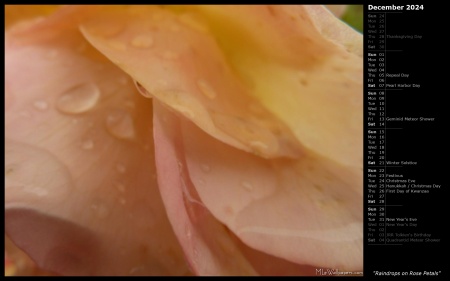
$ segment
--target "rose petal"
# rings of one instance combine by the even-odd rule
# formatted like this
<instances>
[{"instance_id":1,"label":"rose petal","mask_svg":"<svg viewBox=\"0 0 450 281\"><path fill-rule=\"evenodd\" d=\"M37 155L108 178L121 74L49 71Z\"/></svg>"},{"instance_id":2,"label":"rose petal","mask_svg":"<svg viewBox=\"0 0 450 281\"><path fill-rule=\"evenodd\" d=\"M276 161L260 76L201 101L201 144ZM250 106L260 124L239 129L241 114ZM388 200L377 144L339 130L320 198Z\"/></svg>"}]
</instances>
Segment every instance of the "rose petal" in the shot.
<instances>
[{"instance_id":1,"label":"rose petal","mask_svg":"<svg viewBox=\"0 0 450 281\"><path fill-rule=\"evenodd\" d=\"M151 102L137 94L131 79L86 43L75 25L68 23L58 12L39 27L29 25L6 35L5 50L5 84L6 94L5 132L6 136L5 155L5 229L10 238L32 258L43 269L66 275L177 275L188 274L181 250L167 219L157 186L154 163L151 120L152 116ZM32 37L35 33L47 35L43 37ZM61 13L69 12L64 8Z\"/></svg>"},{"instance_id":2,"label":"rose petal","mask_svg":"<svg viewBox=\"0 0 450 281\"><path fill-rule=\"evenodd\" d=\"M196 274L203 275L252 275L257 274L231 240L225 228L215 220L201 202L196 200L196 195L189 178L182 156L182 149L175 141L178 127L178 119L155 101L154 106L154 132L156 148L156 158L158 177L158 181L163 199L167 209L167 213L176 234L183 248L192 269Z\"/></svg>"},{"instance_id":3,"label":"rose petal","mask_svg":"<svg viewBox=\"0 0 450 281\"><path fill-rule=\"evenodd\" d=\"M214 216L226 225L249 246L296 263L350 270L360 269L362 265L363 214L362 209L362 176L358 170L346 168L313 153L307 153L299 160L272 160L264 159L239 151L211 138L194 126L183 121L178 139L182 140L190 178L203 203Z\"/></svg>"},{"instance_id":4,"label":"rose petal","mask_svg":"<svg viewBox=\"0 0 450 281\"><path fill-rule=\"evenodd\" d=\"M253 275L257 274L277 276L282 275L315 275L315 268L297 264L254 250L243 243L224 226L211 215L199 198L191 180L186 159L185 148L181 139L181 124L185 124L173 113L164 108L158 101L154 103L154 127L158 180L162 196L166 206L169 218L194 272L200 275ZM240 194L236 193L235 201L239 199ZM199 185L207 184L200 179ZM202 165L203 172L209 169ZM218 188L223 187L218 183ZM221 190L215 190L220 194ZM209 185L210 189L215 186Z\"/></svg>"},{"instance_id":5,"label":"rose petal","mask_svg":"<svg viewBox=\"0 0 450 281\"><path fill-rule=\"evenodd\" d=\"M311 13L312 8L308 6L275 6L271 7L253 6L225 7L209 6L201 6L204 13L215 28L215 34L220 34L223 49L225 49L233 69L253 81L255 89L250 93L261 101L268 109L285 122L304 146L323 156L346 165L362 167L362 59L346 50L346 45L337 45L338 40L331 42L328 35L324 37L324 28L328 23L336 18L322 7L323 13ZM352 34L345 38L360 38L360 34L349 28L342 28L338 31ZM239 44L245 40L249 44Z\"/></svg>"},{"instance_id":6,"label":"rose petal","mask_svg":"<svg viewBox=\"0 0 450 281\"><path fill-rule=\"evenodd\" d=\"M235 147L266 157L286 156L298 157L301 146L288 129L254 99L248 96L249 86L242 84L242 79L233 72L217 42L195 13L186 12L179 15L156 7L137 7L129 10L117 9L101 14L94 20L84 22L81 29L86 37L94 46L135 79L153 96L196 124L211 135ZM106 32L101 27L108 24L124 26L120 32L113 34Z\"/></svg>"}]
</instances>

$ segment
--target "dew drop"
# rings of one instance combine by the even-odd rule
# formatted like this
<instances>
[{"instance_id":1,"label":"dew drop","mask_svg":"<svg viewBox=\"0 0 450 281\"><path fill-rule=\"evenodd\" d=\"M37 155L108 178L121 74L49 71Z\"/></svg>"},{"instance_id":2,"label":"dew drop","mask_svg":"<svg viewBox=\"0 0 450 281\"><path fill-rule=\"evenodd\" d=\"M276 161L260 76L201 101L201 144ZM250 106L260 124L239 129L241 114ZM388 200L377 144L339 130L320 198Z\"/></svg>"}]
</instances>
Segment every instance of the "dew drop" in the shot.
<instances>
[{"instance_id":1,"label":"dew drop","mask_svg":"<svg viewBox=\"0 0 450 281\"><path fill-rule=\"evenodd\" d=\"M137 89L140 93L143 96L147 98L152 98L152 96L149 91L146 90L139 82L135 81L134 82Z\"/></svg>"},{"instance_id":2,"label":"dew drop","mask_svg":"<svg viewBox=\"0 0 450 281\"><path fill-rule=\"evenodd\" d=\"M39 101L35 101L33 104L34 108L35 108L40 111L44 111L48 109L48 103L46 101L40 100Z\"/></svg>"},{"instance_id":3,"label":"dew drop","mask_svg":"<svg viewBox=\"0 0 450 281\"><path fill-rule=\"evenodd\" d=\"M81 148L85 150L90 150L94 148L94 142L92 140L88 139L89 140L86 140L82 143Z\"/></svg>"},{"instance_id":4,"label":"dew drop","mask_svg":"<svg viewBox=\"0 0 450 281\"><path fill-rule=\"evenodd\" d=\"M126 168L125 165L119 163L119 164L116 165L116 169L119 173L123 173L122 174L126 172Z\"/></svg>"},{"instance_id":5,"label":"dew drop","mask_svg":"<svg viewBox=\"0 0 450 281\"><path fill-rule=\"evenodd\" d=\"M91 208L95 213L98 219L103 219L109 216L109 211L107 207L103 204L93 204L91 207Z\"/></svg>"},{"instance_id":6,"label":"dew drop","mask_svg":"<svg viewBox=\"0 0 450 281\"><path fill-rule=\"evenodd\" d=\"M207 173L211 171L211 167L210 166L206 164L202 164L201 167L202 171L206 172Z\"/></svg>"},{"instance_id":7,"label":"dew drop","mask_svg":"<svg viewBox=\"0 0 450 281\"><path fill-rule=\"evenodd\" d=\"M243 144L248 146L250 151L258 155L270 155L278 152L279 148L278 140L270 128L266 127L262 123L241 117L237 117L225 115L226 114L213 113L212 115L213 121L216 127L237 140Z\"/></svg>"},{"instance_id":8,"label":"dew drop","mask_svg":"<svg viewBox=\"0 0 450 281\"><path fill-rule=\"evenodd\" d=\"M121 198L120 197L119 202L121 205L125 205L126 203L126 199L125 198Z\"/></svg>"},{"instance_id":9,"label":"dew drop","mask_svg":"<svg viewBox=\"0 0 450 281\"><path fill-rule=\"evenodd\" d=\"M252 191L254 187L253 186L250 182L246 181L242 181L241 183L242 184L240 185L248 191Z\"/></svg>"},{"instance_id":10,"label":"dew drop","mask_svg":"<svg viewBox=\"0 0 450 281\"><path fill-rule=\"evenodd\" d=\"M72 123L74 124L78 124L78 119L74 118L73 120L72 118Z\"/></svg>"},{"instance_id":11,"label":"dew drop","mask_svg":"<svg viewBox=\"0 0 450 281\"><path fill-rule=\"evenodd\" d=\"M168 91L161 91L160 93L163 97L166 103L169 104L172 109L190 119L194 119L196 116L197 121L201 121L204 125L209 126L213 126L210 117L209 113L199 99L188 93L183 91L174 90ZM165 123L164 117L162 117L162 118Z\"/></svg>"},{"instance_id":12,"label":"dew drop","mask_svg":"<svg viewBox=\"0 0 450 281\"><path fill-rule=\"evenodd\" d=\"M208 82L202 79L201 79L197 81L197 85L203 95L210 99L213 99L218 95Z\"/></svg>"},{"instance_id":13,"label":"dew drop","mask_svg":"<svg viewBox=\"0 0 450 281\"><path fill-rule=\"evenodd\" d=\"M106 126L109 133L115 137L119 139L133 139L135 135L134 125L133 120L130 114L126 110L120 109L116 109L108 114L106 121Z\"/></svg>"},{"instance_id":14,"label":"dew drop","mask_svg":"<svg viewBox=\"0 0 450 281\"><path fill-rule=\"evenodd\" d=\"M63 113L68 114L77 114L85 112L93 108L97 103L100 97L100 91L96 84L92 83L82 83L71 88L65 91L61 94L57 100L56 104L56 108Z\"/></svg>"},{"instance_id":15,"label":"dew drop","mask_svg":"<svg viewBox=\"0 0 450 281\"><path fill-rule=\"evenodd\" d=\"M185 227L186 235L189 241L192 237L192 234L189 226L187 226Z\"/></svg>"},{"instance_id":16,"label":"dew drop","mask_svg":"<svg viewBox=\"0 0 450 281\"><path fill-rule=\"evenodd\" d=\"M150 37L152 36L148 34L146 35L139 35L133 38L131 42L131 45L137 48L148 48L152 47L154 42L152 37Z\"/></svg>"}]
</instances>

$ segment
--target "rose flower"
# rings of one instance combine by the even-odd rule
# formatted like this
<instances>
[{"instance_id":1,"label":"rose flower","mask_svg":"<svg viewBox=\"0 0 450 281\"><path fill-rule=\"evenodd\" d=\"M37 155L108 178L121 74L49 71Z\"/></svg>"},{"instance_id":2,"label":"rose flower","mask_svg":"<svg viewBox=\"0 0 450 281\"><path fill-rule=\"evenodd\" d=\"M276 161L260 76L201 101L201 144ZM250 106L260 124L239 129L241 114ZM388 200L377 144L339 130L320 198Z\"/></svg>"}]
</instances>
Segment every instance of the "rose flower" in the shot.
<instances>
[{"instance_id":1,"label":"rose flower","mask_svg":"<svg viewBox=\"0 0 450 281\"><path fill-rule=\"evenodd\" d=\"M360 34L342 22L323 6L94 6L28 7L6 6L5 42L5 235L43 271L60 275L314 275L318 267L344 271L361 271L363 238L362 185L362 39Z\"/></svg>"}]
</instances>

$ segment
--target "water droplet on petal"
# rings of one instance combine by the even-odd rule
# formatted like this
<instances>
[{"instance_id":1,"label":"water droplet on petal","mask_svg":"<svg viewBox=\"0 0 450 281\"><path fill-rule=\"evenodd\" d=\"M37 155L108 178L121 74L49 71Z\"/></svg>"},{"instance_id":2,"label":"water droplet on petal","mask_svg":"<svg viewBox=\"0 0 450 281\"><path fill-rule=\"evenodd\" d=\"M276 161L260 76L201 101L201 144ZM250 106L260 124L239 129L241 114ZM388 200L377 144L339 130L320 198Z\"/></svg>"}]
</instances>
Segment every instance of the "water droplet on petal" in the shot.
<instances>
[{"instance_id":1,"label":"water droplet on petal","mask_svg":"<svg viewBox=\"0 0 450 281\"><path fill-rule=\"evenodd\" d=\"M121 205L125 205L126 203L126 199L125 198L121 198L120 197L119 202Z\"/></svg>"},{"instance_id":2,"label":"water droplet on petal","mask_svg":"<svg viewBox=\"0 0 450 281\"><path fill-rule=\"evenodd\" d=\"M187 226L185 227L186 235L189 241L192 237L192 234L189 226Z\"/></svg>"},{"instance_id":3,"label":"water droplet on petal","mask_svg":"<svg viewBox=\"0 0 450 281\"><path fill-rule=\"evenodd\" d=\"M211 119L210 114L203 104L199 100L198 98L189 93L183 91L173 90L165 90L167 91L155 92L155 96L161 97L164 102L168 104L175 111L180 113L189 119L195 119L196 123L200 126L206 126L210 128L214 128L214 124L213 124ZM166 117L162 116L163 122L167 122L163 119Z\"/></svg>"},{"instance_id":4,"label":"water droplet on petal","mask_svg":"<svg viewBox=\"0 0 450 281\"><path fill-rule=\"evenodd\" d=\"M35 108L40 111L44 111L48 109L48 103L46 101L40 100L39 101L35 101L33 104L34 108Z\"/></svg>"},{"instance_id":5,"label":"water droplet on petal","mask_svg":"<svg viewBox=\"0 0 450 281\"><path fill-rule=\"evenodd\" d=\"M97 103L100 97L100 91L96 84L92 83L82 83L71 88L65 91L61 94L57 100L56 104L56 108L63 113L68 114L77 114L85 112L93 108Z\"/></svg>"},{"instance_id":6,"label":"water droplet on petal","mask_svg":"<svg viewBox=\"0 0 450 281\"><path fill-rule=\"evenodd\" d=\"M94 148L94 142L92 140L88 139L89 140L86 140L82 143L81 148L85 150L90 150Z\"/></svg>"},{"instance_id":7,"label":"water droplet on petal","mask_svg":"<svg viewBox=\"0 0 450 281\"><path fill-rule=\"evenodd\" d=\"M211 167L210 166L206 164L202 164L201 167L202 171L206 172L210 172L211 171Z\"/></svg>"},{"instance_id":8,"label":"water droplet on petal","mask_svg":"<svg viewBox=\"0 0 450 281\"><path fill-rule=\"evenodd\" d=\"M259 122L241 117L228 116L224 114L214 113L212 117L216 127L245 145L248 145L250 151L258 155L269 155L275 153L279 150L279 145L278 140L273 131Z\"/></svg>"},{"instance_id":9,"label":"water droplet on petal","mask_svg":"<svg viewBox=\"0 0 450 281\"><path fill-rule=\"evenodd\" d=\"M139 35L133 38L131 42L131 45L137 48L149 48L152 46L153 46L154 41L152 36L148 34L144 35Z\"/></svg>"},{"instance_id":10,"label":"water droplet on petal","mask_svg":"<svg viewBox=\"0 0 450 281\"><path fill-rule=\"evenodd\" d=\"M203 95L210 99L214 99L217 95L217 94L214 89L213 89L209 83L202 79L201 79L197 81L197 85Z\"/></svg>"},{"instance_id":11,"label":"water droplet on petal","mask_svg":"<svg viewBox=\"0 0 450 281\"><path fill-rule=\"evenodd\" d=\"M115 137L121 139L130 139L134 138L135 134L134 125L133 120L130 114L125 110L120 109L116 109L108 114L106 121L106 126L109 133Z\"/></svg>"},{"instance_id":12,"label":"water droplet on petal","mask_svg":"<svg viewBox=\"0 0 450 281\"><path fill-rule=\"evenodd\" d=\"M252 191L254 187L253 186L250 182L244 181L242 183L241 181L241 186L243 187L248 191Z\"/></svg>"},{"instance_id":13,"label":"water droplet on petal","mask_svg":"<svg viewBox=\"0 0 450 281\"><path fill-rule=\"evenodd\" d=\"M120 173L122 173L122 174L126 172L126 168L125 165L121 164L117 164L116 166L116 170Z\"/></svg>"},{"instance_id":14,"label":"water droplet on petal","mask_svg":"<svg viewBox=\"0 0 450 281\"><path fill-rule=\"evenodd\" d=\"M147 98L152 98L152 96L149 91L146 90L139 82L135 81L134 80L135 84L135 85L137 89L140 93L143 96Z\"/></svg>"}]
</instances>

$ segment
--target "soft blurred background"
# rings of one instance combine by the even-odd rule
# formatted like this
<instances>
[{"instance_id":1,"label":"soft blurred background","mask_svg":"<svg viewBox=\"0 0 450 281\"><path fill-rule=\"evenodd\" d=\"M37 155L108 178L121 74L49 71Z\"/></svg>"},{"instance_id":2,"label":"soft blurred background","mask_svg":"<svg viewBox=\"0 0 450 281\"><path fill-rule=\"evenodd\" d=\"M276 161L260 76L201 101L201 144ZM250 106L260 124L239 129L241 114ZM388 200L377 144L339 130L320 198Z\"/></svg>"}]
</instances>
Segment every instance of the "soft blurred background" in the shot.
<instances>
[{"instance_id":1,"label":"soft blurred background","mask_svg":"<svg viewBox=\"0 0 450 281\"><path fill-rule=\"evenodd\" d=\"M363 5L349 5L345 11L342 16L342 19L355 29L361 32L362 34L363 30Z\"/></svg>"}]
</instances>

